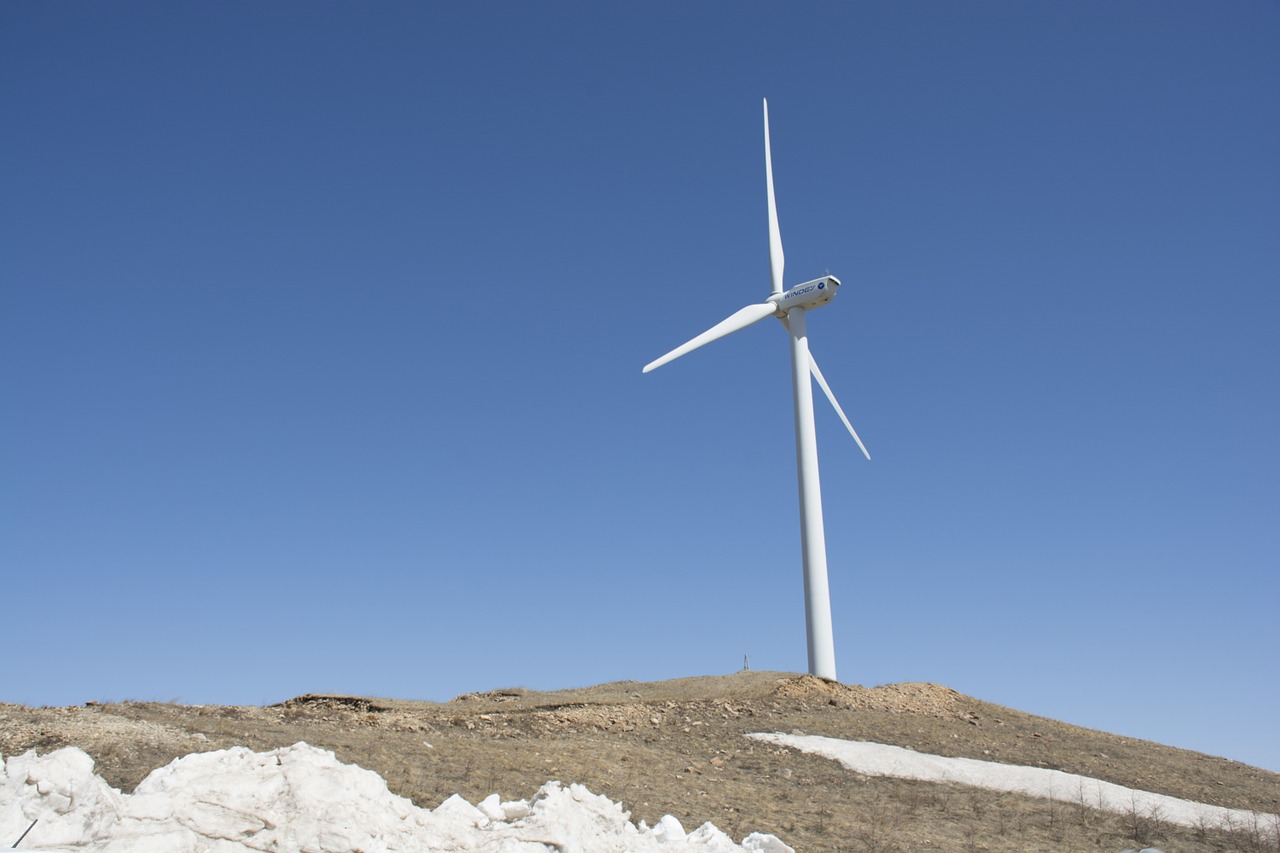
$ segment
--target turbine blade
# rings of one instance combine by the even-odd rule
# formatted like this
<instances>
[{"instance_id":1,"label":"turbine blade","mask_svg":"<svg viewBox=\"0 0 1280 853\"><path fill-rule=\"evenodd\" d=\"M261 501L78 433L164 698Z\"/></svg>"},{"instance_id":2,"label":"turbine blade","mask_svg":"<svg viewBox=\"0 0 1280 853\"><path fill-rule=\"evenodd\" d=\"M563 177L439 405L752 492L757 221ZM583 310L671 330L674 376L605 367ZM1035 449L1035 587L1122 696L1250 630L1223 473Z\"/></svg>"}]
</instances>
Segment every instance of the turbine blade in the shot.
<instances>
[{"instance_id":1,"label":"turbine blade","mask_svg":"<svg viewBox=\"0 0 1280 853\"><path fill-rule=\"evenodd\" d=\"M771 156L767 99L763 99L766 172L768 210L769 246L772 295L780 295L783 291L783 281L785 261L777 215Z\"/></svg>"},{"instance_id":2,"label":"turbine blade","mask_svg":"<svg viewBox=\"0 0 1280 853\"><path fill-rule=\"evenodd\" d=\"M642 372L647 373L691 351L720 338L747 327L776 313L777 307L772 303L760 303L746 306L708 330L645 366Z\"/></svg>"},{"instance_id":3,"label":"turbine blade","mask_svg":"<svg viewBox=\"0 0 1280 853\"><path fill-rule=\"evenodd\" d=\"M872 458L848 419L827 383L810 351L810 357L809 361L811 373L817 381L846 427L868 460Z\"/></svg>"}]
</instances>

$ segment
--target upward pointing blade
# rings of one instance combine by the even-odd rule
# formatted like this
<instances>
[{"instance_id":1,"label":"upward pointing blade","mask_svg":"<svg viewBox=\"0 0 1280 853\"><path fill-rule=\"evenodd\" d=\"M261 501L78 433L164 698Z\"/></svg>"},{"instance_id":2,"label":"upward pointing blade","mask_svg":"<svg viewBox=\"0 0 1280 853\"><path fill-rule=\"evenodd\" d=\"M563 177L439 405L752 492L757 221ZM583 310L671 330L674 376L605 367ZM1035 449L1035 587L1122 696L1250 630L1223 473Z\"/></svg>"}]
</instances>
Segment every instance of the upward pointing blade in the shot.
<instances>
[{"instance_id":1,"label":"upward pointing blade","mask_svg":"<svg viewBox=\"0 0 1280 853\"><path fill-rule=\"evenodd\" d=\"M645 366L642 373L647 373L691 351L720 338L751 325L776 313L777 307L772 303L762 303L746 306L710 329Z\"/></svg>"},{"instance_id":2,"label":"upward pointing blade","mask_svg":"<svg viewBox=\"0 0 1280 853\"><path fill-rule=\"evenodd\" d=\"M777 215L771 156L767 99L763 100L767 194L768 206L769 245L772 295L780 295L783 291L783 278L785 261Z\"/></svg>"},{"instance_id":3,"label":"upward pointing blade","mask_svg":"<svg viewBox=\"0 0 1280 853\"><path fill-rule=\"evenodd\" d=\"M835 409L837 413L867 459L871 459L870 454L849 421L824 378L810 352L809 366L811 372Z\"/></svg>"}]
</instances>

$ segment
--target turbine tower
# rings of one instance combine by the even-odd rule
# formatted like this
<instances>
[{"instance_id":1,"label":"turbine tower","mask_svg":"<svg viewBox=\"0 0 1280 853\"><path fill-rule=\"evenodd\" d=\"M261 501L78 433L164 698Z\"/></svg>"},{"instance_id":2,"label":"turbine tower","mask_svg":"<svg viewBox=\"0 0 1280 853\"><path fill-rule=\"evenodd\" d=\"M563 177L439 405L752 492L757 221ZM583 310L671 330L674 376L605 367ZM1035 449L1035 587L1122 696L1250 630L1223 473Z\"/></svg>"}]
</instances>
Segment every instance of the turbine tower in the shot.
<instances>
[{"instance_id":1,"label":"turbine tower","mask_svg":"<svg viewBox=\"0 0 1280 853\"><path fill-rule=\"evenodd\" d=\"M763 103L771 294L763 303L748 305L701 334L645 366L643 372L649 372L693 350L771 316L779 318L790 335L791 351L807 643L809 673L836 681L836 671L817 452L811 377L815 378L868 461L870 456L810 354L806 326L806 312L830 303L842 283L831 274L783 290L784 257L776 208L769 131L767 98Z\"/></svg>"}]
</instances>

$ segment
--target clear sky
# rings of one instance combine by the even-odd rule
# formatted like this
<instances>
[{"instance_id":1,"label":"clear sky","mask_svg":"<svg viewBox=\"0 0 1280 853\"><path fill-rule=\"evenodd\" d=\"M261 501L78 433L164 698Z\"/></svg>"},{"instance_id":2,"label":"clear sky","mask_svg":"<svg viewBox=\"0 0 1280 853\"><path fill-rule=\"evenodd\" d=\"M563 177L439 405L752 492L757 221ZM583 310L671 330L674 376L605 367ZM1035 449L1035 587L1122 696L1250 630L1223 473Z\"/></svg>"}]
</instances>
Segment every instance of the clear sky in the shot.
<instances>
[{"instance_id":1,"label":"clear sky","mask_svg":"<svg viewBox=\"0 0 1280 853\"><path fill-rule=\"evenodd\" d=\"M887 3L0 3L0 596L9 648L0 658L0 699L42 705L126 699L262 704L320 690L431 700L504 685L549 688L681 676L806 667L788 346L780 325L766 321L644 376L641 366L769 291L760 99L768 96L788 285L831 271L845 282L837 299L808 320L814 354L872 453L866 462L820 395L816 401L839 674L846 683L937 682L1002 705L1280 769L1280 579L1280 97L1280 5L1274 2L905 2Z\"/></svg>"}]
</instances>

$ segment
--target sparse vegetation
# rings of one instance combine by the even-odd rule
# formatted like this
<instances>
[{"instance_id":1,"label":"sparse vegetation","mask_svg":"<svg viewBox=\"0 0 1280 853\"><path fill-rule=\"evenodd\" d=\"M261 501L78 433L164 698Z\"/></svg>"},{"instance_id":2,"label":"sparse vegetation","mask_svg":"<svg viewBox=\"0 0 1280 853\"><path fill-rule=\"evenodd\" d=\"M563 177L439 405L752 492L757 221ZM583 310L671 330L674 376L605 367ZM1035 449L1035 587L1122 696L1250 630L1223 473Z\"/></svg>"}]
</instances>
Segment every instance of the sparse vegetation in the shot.
<instances>
[{"instance_id":1,"label":"sparse vegetation","mask_svg":"<svg viewBox=\"0 0 1280 853\"><path fill-rule=\"evenodd\" d=\"M925 752L1055 768L1145 790L1265 814L1280 813L1280 776L1239 763L1096 732L980 702L935 685L917 684L868 689L787 674L748 671L729 676L642 684L630 682L546 693L513 689L463 695L445 704L357 697L307 696L265 708L126 703L42 710L0 704L0 754L75 744L91 754L110 783L129 791L151 770L183 754L238 745L264 750L304 740L381 774L393 791L431 808L455 792L475 802L494 791L509 799L528 797L546 780L577 781L613 799L650 824L670 812L689 829L709 820L739 839L750 831L774 832L800 851L850 851L1087 849L1112 851L1154 845L1166 850L1280 852L1280 825L1263 816L1248 825L1180 827L1136 806L1125 815L1097 811L1083 788L1048 801L952 785L860 776L830 760L747 739L749 731L796 731L899 745Z\"/></svg>"}]
</instances>

